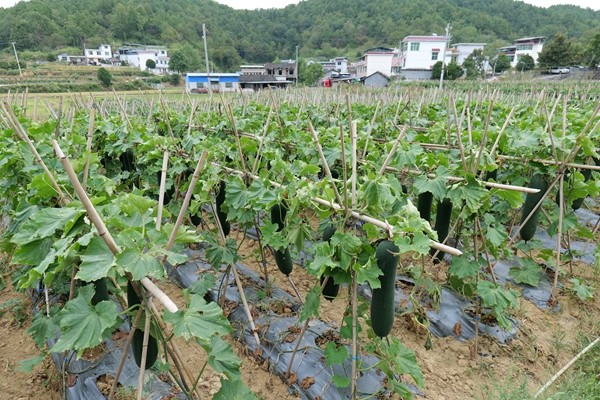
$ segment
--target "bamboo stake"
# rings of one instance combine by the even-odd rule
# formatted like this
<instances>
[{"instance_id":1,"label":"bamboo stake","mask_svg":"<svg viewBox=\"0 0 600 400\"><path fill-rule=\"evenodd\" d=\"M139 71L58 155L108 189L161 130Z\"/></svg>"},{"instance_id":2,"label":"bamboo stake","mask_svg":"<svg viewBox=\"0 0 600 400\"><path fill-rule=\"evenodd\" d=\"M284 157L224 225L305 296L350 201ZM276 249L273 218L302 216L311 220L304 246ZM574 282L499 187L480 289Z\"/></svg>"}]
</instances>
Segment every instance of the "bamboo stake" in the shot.
<instances>
[{"instance_id":1,"label":"bamboo stake","mask_svg":"<svg viewBox=\"0 0 600 400\"><path fill-rule=\"evenodd\" d=\"M569 162L564 162L550 160L536 159L531 159L529 160L525 158L513 156L502 155L498 155L497 158L512 161L517 161L525 163L528 162L534 162L543 164L548 165L556 165L558 166L563 165L567 167L582 169L586 169L596 171L600 171L600 166L593 165L589 164L584 164Z\"/></svg>"},{"instance_id":2,"label":"bamboo stake","mask_svg":"<svg viewBox=\"0 0 600 400\"><path fill-rule=\"evenodd\" d=\"M365 158L368 147L369 142L372 132L375 121L376 118L382 101L378 101L376 105L376 109L372 117L371 122L369 125L366 136L365 143L362 154L361 158Z\"/></svg>"},{"instance_id":3,"label":"bamboo stake","mask_svg":"<svg viewBox=\"0 0 600 400\"><path fill-rule=\"evenodd\" d=\"M145 372L145 366L147 358L148 345L150 329L151 315L147 314L145 319L144 330L143 343L142 348L142 352L138 382L137 395L137 400L142 400ZM152 297L148 297L147 302L151 304L152 302Z\"/></svg>"},{"instance_id":4,"label":"bamboo stake","mask_svg":"<svg viewBox=\"0 0 600 400\"><path fill-rule=\"evenodd\" d=\"M204 166L208 153L205 149L202 153L198 162L187 191L174 227L170 235L166 248L167 250L171 249L174 243L179 228L182 223L186 213L194 190L196 185L199 178L199 175Z\"/></svg>"},{"instance_id":5,"label":"bamboo stake","mask_svg":"<svg viewBox=\"0 0 600 400\"><path fill-rule=\"evenodd\" d=\"M563 187L564 185L564 174L561 174L559 184L559 216L557 234L556 261L556 265L554 273L554 277L552 289L552 298L556 299L557 293L558 278L559 274L560 265L562 230L563 222L564 206L565 208L564 201Z\"/></svg>"},{"instance_id":6,"label":"bamboo stake","mask_svg":"<svg viewBox=\"0 0 600 400\"><path fill-rule=\"evenodd\" d=\"M90 219L94 224L97 230L98 234L105 242L108 247L114 255L120 254L121 250L110 233L107 229L103 221L94 207L79 181L70 162L62 151L56 140L52 140L53 147L57 156L60 160L72 184ZM175 312L179 309L172 300L151 281L147 277L140 279L140 283L171 312Z\"/></svg>"},{"instance_id":7,"label":"bamboo stake","mask_svg":"<svg viewBox=\"0 0 600 400\"><path fill-rule=\"evenodd\" d=\"M404 137L406 133L407 128L406 124L400 131L400 132L394 143L392 148L386 157L383 164L380 169L378 173L382 176L396 151L401 141ZM399 129L398 125L396 128Z\"/></svg>"},{"instance_id":8,"label":"bamboo stake","mask_svg":"<svg viewBox=\"0 0 600 400\"><path fill-rule=\"evenodd\" d=\"M82 182L82 186L85 192L89 171L89 167L91 152L92 143L94 127L95 111L93 108L89 110L89 119L87 139L86 148L86 159L84 167Z\"/></svg>"},{"instance_id":9,"label":"bamboo stake","mask_svg":"<svg viewBox=\"0 0 600 400\"><path fill-rule=\"evenodd\" d=\"M536 399L549 387L568 369L578 360L586 353L590 350L600 342L600 337L598 337L573 358L562 368L543 386L540 388L533 398Z\"/></svg>"},{"instance_id":10,"label":"bamboo stake","mask_svg":"<svg viewBox=\"0 0 600 400\"><path fill-rule=\"evenodd\" d=\"M130 348L134 333L137 325L141 316L143 308L140 306L136 314L135 318L133 322L125 344L122 351L122 355L120 359L118 367L116 371L114 379L108 398L108 400L113 400L115 392L118 386L118 382L125 362L128 354L128 349Z\"/></svg>"},{"instance_id":11,"label":"bamboo stake","mask_svg":"<svg viewBox=\"0 0 600 400\"><path fill-rule=\"evenodd\" d=\"M268 115L267 120L264 126L263 130L263 134L261 138L260 137L259 145L254 163L253 167L252 168L252 175L256 174L261 156L264 143L265 140L267 135L269 126L273 111L273 108L271 108Z\"/></svg>"},{"instance_id":12,"label":"bamboo stake","mask_svg":"<svg viewBox=\"0 0 600 400\"><path fill-rule=\"evenodd\" d=\"M318 153L320 157L322 165L327 177L331 180L333 189L336 199L339 204L342 204L342 200L336 185L333 181L333 178L331 174L331 171L327 162L320 143L316 132L313 127L309 119L308 126L310 131Z\"/></svg>"},{"instance_id":13,"label":"bamboo stake","mask_svg":"<svg viewBox=\"0 0 600 400\"><path fill-rule=\"evenodd\" d=\"M163 155L163 159L161 171L161 175L159 193L159 198L157 208L156 230L160 230L162 223L162 216L164 204L164 197L166 182L166 177L168 162L169 153L168 150L164 150Z\"/></svg>"},{"instance_id":14,"label":"bamboo stake","mask_svg":"<svg viewBox=\"0 0 600 400\"><path fill-rule=\"evenodd\" d=\"M260 346L260 339L259 339L255 323L246 298L242 283L239 276L235 263L231 263L228 268L232 271L240 297L254 337L256 342L257 346ZM216 211L216 207L212 207L213 215L220 234L220 237L223 244L227 241L222 227ZM294 286L292 282L292 284L295 289L295 284Z\"/></svg>"}]
</instances>

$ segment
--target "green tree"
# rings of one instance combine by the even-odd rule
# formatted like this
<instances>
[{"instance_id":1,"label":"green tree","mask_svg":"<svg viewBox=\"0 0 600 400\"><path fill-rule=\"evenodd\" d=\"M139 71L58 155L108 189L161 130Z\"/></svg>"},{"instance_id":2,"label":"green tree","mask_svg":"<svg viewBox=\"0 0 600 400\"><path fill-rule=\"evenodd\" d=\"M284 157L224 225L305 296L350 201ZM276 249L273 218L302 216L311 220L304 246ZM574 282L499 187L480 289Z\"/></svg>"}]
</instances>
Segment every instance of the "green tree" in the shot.
<instances>
[{"instance_id":1,"label":"green tree","mask_svg":"<svg viewBox=\"0 0 600 400\"><path fill-rule=\"evenodd\" d=\"M501 73L511 68L511 64L510 60L508 56L504 54L499 54L492 63L494 67L494 72L497 73Z\"/></svg>"},{"instance_id":2,"label":"green tree","mask_svg":"<svg viewBox=\"0 0 600 400\"><path fill-rule=\"evenodd\" d=\"M464 74L464 70L463 69L456 61L457 60L452 60L447 66L445 75L445 79L451 80L455 80L459 78Z\"/></svg>"},{"instance_id":3,"label":"green tree","mask_svg":"<svg viewBox=\"0 0 600 400\"><path fill-rule=\"evenodd\" d=\"M175 86L179 86L181 80L181 76L178 74L171 74L169 77L169 81L171 85Z\"/></svg>"},{"instance_id":4,"label":"green tree","mask_svg":"<svg viewBox=\"0 0 600 400\"><path fill-rule=\"evenodd\" d=\"M97 73L97 77L103 86L107 88L111 86L112 80L112 75L106 68L102 67L98 69Z\"/></svg>"},{"instance_id":5,"label":"green tree","mask_svg":"<svg viewBox=\"0 0 600 400\"><path fill-rule=\"evenodd\" d=\"M176 72L181 73L199 70L201 65L200 57L197 52L191 45L187 44L175 50L171 54L169 64L169 69Z\"/></svg>"},{"instance_id":6,"label":"green tree","mask_svg":"<svg viewBox=\"0 0 600 400\"><path fill-rule=\"evenodd\" d=\"M147 69L155 69L156 67L156 62L152 59L147 59L145 65Z\"/></svg>"},{"instance_id":7,"label":"green tree","mask_svg":"<svg viewBox=\"0 0 600 400\"><path fill-rule=\"evenodd\" d=\"M438 61L433 65L432 70L432 79L436 80L440 78L442 69L442 61Z\"/></svg>"},{"instance_id":8,"label":"green tree","mask_svg":"<svg viewBox=\"0 0 600 400\"><path fill-rule=\"evenodd\" d=\"M306 85L312 85L316 84L319 79L323 76L323 68L321 64L317 63L313 63L309 65L303 65L301 63L299 71L300 76L299 77L299 82Z\"/></svg>"},{"instance_id":9,"label":"green tree","mask_svg":"<svg viewBox=\"0 0 600 400\"><path fill-rule=\"evenodd\" d=\"M486 59L483 53L483 49L475 49L465 60L462 65L463 69L465 70L466 78L469 79L476 79L482 77L484 73L484 68Z\"/></svg>"},{"instance_id":10,"label":"green tree","mask_svg":"<svg viewBox=\"0 0 600 400\"><path fill-rule=\"evenodd\" d=\"M592 69L596 69L600 64L600 31L598 31L589 42L584 53L583 60L583 64L588 66Z\"/></svg>"},{"instance_id":11,"label":"green tree","mask_svg":"<svg viewBox=\"0 0 600 400\"><path fill-rule=\"evenodd\" d=\"M455 80L461 77L464 73L463 69L454 59L445 67L444 74L444 79L449 80ZM442 69L442 61L438 61L433 65L432 70L432 79L436 80L440 78L441 73Z\"/></svg>"},{"instance_id":12,"label":"green tree","mask_svg":"<svg viewBox=\"0 0 600 400\"><path fill-rule=\"evenodd\" d=\"M531 55L525 54L520 58L516 65L516 70L519 71L528 71L534 69L535 65L535 61Z\"/></svg>"},{"instance_id":13,"label":"green tree","mask_svg":"<svg viewBox=\"0 0 600 400\"><path fill-rule=\"evenodd\" d=\"M545 43L543 48L538 57L538 64L543 68L549 68L553 66L566 66L571 65L573 56L572 51L572 42L565 37L564 34L557 34L551 39Z\"/></svg>"}]
</instances>

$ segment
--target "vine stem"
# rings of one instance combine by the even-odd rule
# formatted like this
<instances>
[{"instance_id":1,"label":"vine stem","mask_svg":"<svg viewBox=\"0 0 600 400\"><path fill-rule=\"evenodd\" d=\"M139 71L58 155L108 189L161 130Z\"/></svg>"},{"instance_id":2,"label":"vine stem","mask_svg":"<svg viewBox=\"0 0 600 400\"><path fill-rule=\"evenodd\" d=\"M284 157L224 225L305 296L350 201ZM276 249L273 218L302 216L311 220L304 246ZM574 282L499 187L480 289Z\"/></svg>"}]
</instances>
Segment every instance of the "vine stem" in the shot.
<instances>
[{"instance_id":1,"label":"vine stem","mask_svg":"<svg viewBox=\"0 0 600 400\"><path fill-rule=\"evenodd\" d=\"M136 327L141 317L143 309L142 307L139 307L133 322L125 344L123 350L115 375L114 380L107 400L113 400L115 391L118 386L118 382L126 359L127 358L128 350L131 344Z\"/></svg>"},{"instance_id":2,"label":"vine stem","mask_svg":"<svg viewBox=\"0 0 600 400\"><path fill-rule=\"evenodd\" d=\"M536 399L549 387L568 369L579 359L586 353L590 350L600 342L600 337L598 337L573 358L562 368L545 384L538 391L533 398Z\"/></svg>"}]
</instances>

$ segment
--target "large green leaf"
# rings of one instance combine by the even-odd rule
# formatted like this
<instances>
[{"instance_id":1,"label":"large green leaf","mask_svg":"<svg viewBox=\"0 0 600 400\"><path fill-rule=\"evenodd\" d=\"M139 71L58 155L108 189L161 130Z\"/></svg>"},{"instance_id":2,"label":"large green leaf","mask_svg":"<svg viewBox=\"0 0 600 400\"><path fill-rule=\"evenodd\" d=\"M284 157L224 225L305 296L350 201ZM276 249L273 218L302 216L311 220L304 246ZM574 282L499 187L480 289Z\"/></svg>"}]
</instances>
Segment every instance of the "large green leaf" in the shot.
<instances>
[{"instance_id":1,"label":"large green leaf","mask_svg":"<svg viewBox=\"0 0 600 400\"><path fill-rule=\"evenodd\" d=\"M221 309L215 302L207 303L202 296L196 295L192 295L187 310L180 310L174 313L169 312L165 312L164 321L172 324L175 335L180 336L187 340L195 338L202 342L209 342L214 334L220 335L229 334L232 330L228 320L224 316Z\"/></svg>"},{"instance_id":2,"label":"large green leaf","mask_svg":"<svg viewBox=\"0 0 600 400\"><path fill-rule=\"evenodd\" d=\"M343 345L338 345L334 342L330 340L325 347L324 352L326 363L329 366L336 364L342 364L349 356L348 349Z\"/></svg>"},{"instance_id":3,"label":"large green leaf","mask_svg":"<svg viewBox=\"0 0 600 400\"><path fill-rule=\"evenodd\" d=\"M18 247L13 256L11 262L12 264L23 265L39 265L47 256L51 249L53 244L53 240L49 238L41 239L28 242Z\"/></svg>"},{"instance_id":4,"label":"large green leaf","mask_svg":"<svg viewBox=\"0 0 600 400\"><path fill-rule=\"evenodd\" d=\"M256 400L257 398L255 394L251 390L247 388L241 380L231 380L221 377L221 389L214 395L213 400Z\"/></svg>"},{"instance_id":5,"label":"large green leaf","mask_svg":"<svg viewBox=\"0 0 600 400\"><path fill-rule=\"evenodd\" d=\"M73 226L77 219L83 215L83 210L72 208L46 208L38 211L30 216L29 220L22 225L19 231L11 239L12 243L23 245L39 239L53 236L57 230L62 230L66 231Z\"/></svg>"},{"instance_id":6,"label":"large green leaf","mask_svg":"<svg viewBox=\"0 0 600 400\"><path fill-rule=\"evenodd\" d=\"M214 335L211 339L210 344L203 346L208 354L208 362L214 371L224 374L229 380L237 380L241 379L241 373L240 371L241 361L234 352L231 345L223 340L220 336Z\"/></svg>"},{"instance_id":7,"label":"large green leaf","mask_svg":"<svg viewBox=\"0 0 600 400\"><path fill-rule=\"evenodd\" d=\"M448 271L450 275L455 276L460 279L464 279L470 277L474 277L477 273L479 269L479 264L476 260L472 260L468 259L466 255L462 255L457 257L452 257L452 264Z\"/></svg>"},{"instance_id":8,"label":"large green leaf","mask_svg":"<svg viewBox=\"0 0 600 400\"><path fill-rule=\"evenodd\" d=\"M122 267L125 271L129 272L134 280L139 280L147 276L151 276L157 278L162 278L164 275L164 269L161 263L153 256L147 253L142 254L136 249L127 249L118 254L115 261L117 266Z\"/></svg>"},{"instance_id":9,"label":"large green leaf","mask_svg":"<svg viewBox=\"0 0 600 400\"><path fill-rule=\"evenodd\" d=\"M114 326L119 319L119 315L115 303L108 301L102 301L95 306L91 306L91 300L94 294L94 285L88 285L81 288L77 297L66 303L63 309L59 312L61 336L51 350L53 352L60 352L70 350L76 350L80 356L85 349L99 345L107 334L107 330Z\"/></svg>"},{"instance_id":10,"label":"large green leaf","mask_svg":"<svg viewBox=\"0 0 600 400\"><path fill-rule=\"evenodd\" d=\"M48 339L54 339L59 331L59 328L51 317L47 317L44 313L40 312L34 318L31 326L26 332L32 337L38 348L43 349Z\"/></svg>"},{"instance_id":11,"label":"large green leaf","mask_svg":"<svg viewBox=\"0 0 600 400\"><path fill-rule=\"evenodd\" d=\"M114 264L115 258L111 251L100 237L94 237L90 242L83 254L81 256L82 261L78 272L76 276L79 279L87 282L91 282L107 276L110 269Z\"/></svg>"}]
</instances>

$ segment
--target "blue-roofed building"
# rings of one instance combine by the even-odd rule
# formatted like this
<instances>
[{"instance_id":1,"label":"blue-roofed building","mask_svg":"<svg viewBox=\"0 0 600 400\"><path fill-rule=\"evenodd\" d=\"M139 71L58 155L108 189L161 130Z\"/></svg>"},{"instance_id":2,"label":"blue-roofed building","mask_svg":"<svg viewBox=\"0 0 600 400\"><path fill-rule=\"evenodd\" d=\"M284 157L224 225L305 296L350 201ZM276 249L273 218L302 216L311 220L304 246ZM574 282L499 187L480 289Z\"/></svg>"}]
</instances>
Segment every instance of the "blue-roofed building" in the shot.
<instances>
[{"instance_id":1,"label":"blue-roofed building","mask_svg":"<svg viewBox=\"0 0 600 400\"><path fill-rule=\"evenodd\" d=\"M185 78L186 88L188 92L195 93L207 93L209 88L209 78L210 80L210 90L213 92L234 92L239 90L240 86L240 77L239 73L225 73L211 72L210 74L204 73L188 73Z\"/></svg>"}]
</instances>

